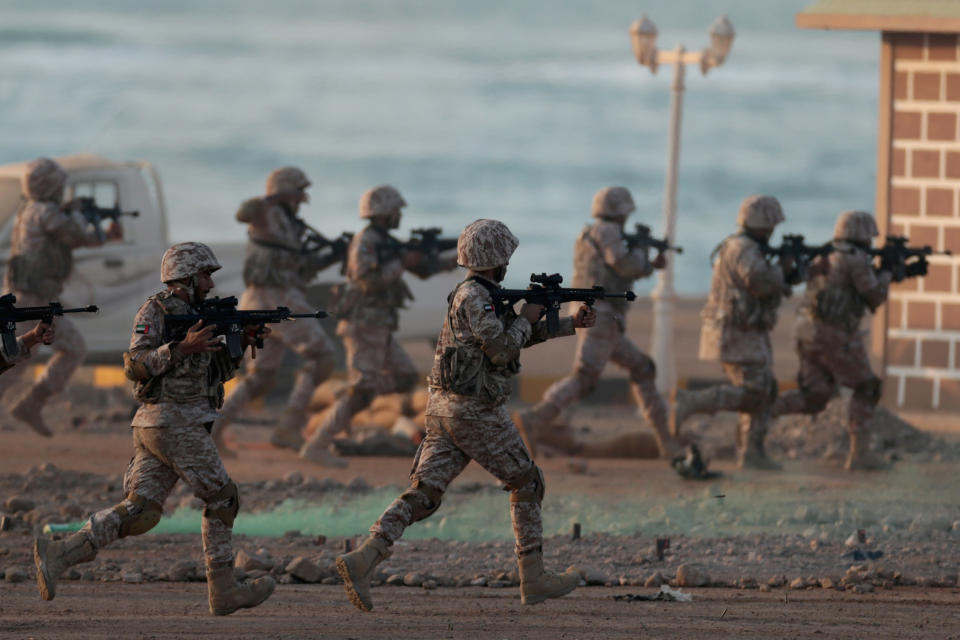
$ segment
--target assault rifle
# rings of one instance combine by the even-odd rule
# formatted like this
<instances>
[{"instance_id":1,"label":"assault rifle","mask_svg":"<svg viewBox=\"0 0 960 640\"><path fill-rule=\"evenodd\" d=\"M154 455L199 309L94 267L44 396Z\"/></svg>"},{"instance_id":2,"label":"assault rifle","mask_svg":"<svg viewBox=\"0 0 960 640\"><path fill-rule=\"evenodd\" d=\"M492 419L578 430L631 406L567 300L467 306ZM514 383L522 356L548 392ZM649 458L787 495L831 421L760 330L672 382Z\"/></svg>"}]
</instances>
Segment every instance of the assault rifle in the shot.
<instances>
[{"instance_id":1,"label":"assault rifle","mask_svg":"<svg viewBox=\"0 0 960 640\"><path fill-rule=\"evenodd\" d=\"M876 271L889 270L895 282L900 282L906 278L927 275L929 263L926 256L933 255L952 255L950 250L940 252L934 251L930 246L914 247L907 246L908 238L904 236L888 236L883 247L867 249L871 256L880 258L880 264L876 267Z\"/></svg>"},{"instance_id":2,"label":"assault rifle","mask_svg":"<svg viewBox=\"0 0 960 640\"><path fill-rule=\"evenodd\" d=\"M821 245L809 246L805 244L803 236L798 234L785 234L782 239L781 247L773 247L765 244L762 249L765 255L771 257L776 257L781 264L788 260L792 260L794 268L791 274L787 275L788 284L795 284L808 280L810 265L815 258L822 256L827 256L835 250L831 243L826 243Z\"/></svg>"},{"instance_id":3,"label":"assault rifle","mask_svg":"<svg viewBox=\"0 0 960 640\"><path fill-rule=\"evenodd\" d=\"M124 211L120 209L119 204L115 204L112 208L99 207L94 197L78 197L65 204L63 208L65 212L77 211L84 217L86 221L94 227L99 242L106 240L102 225L104 218L119 223L119 219L123 216L134 217L139 217L139 211Z\"/></svg>"},{"instance_id":4,"label":"assault rifle","mask_svg":"<svg viewBox=\"0 0 960 640\"><path fill-rule=\"evenodd\" d=\"M411 230L411 238L407 241L402 241L390 236L388 242L379 245L381 260L387 260L392 258L404 251L414 251L423 253L429 259L434 258L440 253L457 248L458 238L441 238L442 229L438 227L424 227Z\"/></svg>"},{"instance_id":5,"label":"assault rifle","mask_svg":"<svg viewBox=\"0 0 960 640\"><path fill-rule=\"evenodd\" d=\"M560 286L563 280L561 274L530 274L531 285L526 290L499 289L494 293L495 303L512 305L520 300L543 306L549 334L555 334L559 328L559 310L562 303L578 301L591 306L598 300L617 298L633 301L637 298L634 292L608 293L603 287L598 285L589 289L575 288L564 288Z\"/></svg>"},{"instance_id":6,"label":"assault rifle","mask_svg":"<svg viewBox=\"0 0 960 640\"><path fill-rule=\"evenodd\" d=\"M634 234L623 234L628 248L631 251L638 248L652 248L656 249L661 253L668 251L674 251L679 254L683 254L683 248L678 246L669 245L669 238L658 239L651 236L651 230L649 226L637 222Z\"/></svg>"},{"instance_id":7,"label":"assault rifle","mask_svg":"<svg viewBox=\"0 0 960 640\"><path fill-rule=\"evenodd\" d=\"M17 323L39 320L44 323L51 324L54 316L60 316L70 313L95 313L100 309L95 305L90 305L86 307L66 309L58 302L51 302L48 306L34 307L15 307L16 296L11 293L0 296L0 337L6 354L11 358L17 356L18 350L15 332Z\"/></svg>"},{"instance_id":8,"label":"assault rifle","mask_svg":"<svg viewBox=\"0 0 960 640\"><path fill-rule=\"evenodd\" d=\"M261 329L268 323L277 323L297 318L313 318L318 319L328 317L325 311L317 311L312 313L294 314L286 307L278 307L274 309L254 310L240 310L236 308L239 300L234 296L224 298L216 297L202 301L196 313L182 314L170 314L164 316L165 340L181 340L186 337L187 330L199 321L203 320L203 326L215 326L214 335L225 335L227 351L232 358L240 358L243 354L243 339L245 327L249 325L258 325ZM263 348L263 338L258 332L255 347Z\"/></svg>"},{"instance_id":9,"label":"assault rifle","mask_svg":"<svg viewBox=\"0 0 960 640\"><path fill-rule=\"evenodd\" d=\"M333 256L337 262L345 262L349 245L352 240L354 234L349 232L344 232L339 236L331 240L326 237L310 225L303 223L304 230L302 248L303 253L313 253L330 247Z\"/></svg>"}]
</instances>

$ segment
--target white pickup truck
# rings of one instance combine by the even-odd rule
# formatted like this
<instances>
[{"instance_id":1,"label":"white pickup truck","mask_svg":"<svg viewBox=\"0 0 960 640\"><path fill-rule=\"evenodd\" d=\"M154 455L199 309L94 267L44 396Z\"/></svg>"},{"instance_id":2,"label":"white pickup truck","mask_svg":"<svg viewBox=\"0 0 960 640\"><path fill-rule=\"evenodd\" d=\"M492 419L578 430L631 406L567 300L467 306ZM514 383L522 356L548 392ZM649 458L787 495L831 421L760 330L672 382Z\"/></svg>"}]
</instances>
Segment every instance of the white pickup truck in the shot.
<instances>
[{"instance_id":1,"label":"white pickup truck","mask_svg":"<svg viewBox=\"0 0 960 640\"><path fill-rule=\"evenodd\" d=\"M160 259L169 244L167 211L160 178L155 168L148 161L115 162L94 154L77 154L55 158L68 173L65 202L77 197L92 197L100 207L140 212L137 217L123 217L124 239L97 247L81 248L74 251L75 269L60 300L65 306L99 305L99 314L77 314L72 318L84 332L92 360L115 361L116 355L127 348L134 314L144 299L162 288L159 278ZM400 322L400 337L433 339L438 334L442 321L446 295L462 275L458 271L422 281L413 277L407 278L417 300L411 308L404 311ZM25 161L0 166L0 274L6 267L13 221L21 201L20 181L26 166ZM216 275L216 295L240 295L243 289L242 269L245 246L240 243L224 244L210 243L223 267ZM323 309L329 285L342 279L336 267L331 267L307 293L311 303ZM344 221L357 227L361 221L351 216ZM229 223L234 223L231 211L224 214ZM328 333L332 334L332 321L327 320ZM249 194L238 194L237 203ZM335 229L329 235L336 235L344 229Z\"/></svg>"}]
</instances>

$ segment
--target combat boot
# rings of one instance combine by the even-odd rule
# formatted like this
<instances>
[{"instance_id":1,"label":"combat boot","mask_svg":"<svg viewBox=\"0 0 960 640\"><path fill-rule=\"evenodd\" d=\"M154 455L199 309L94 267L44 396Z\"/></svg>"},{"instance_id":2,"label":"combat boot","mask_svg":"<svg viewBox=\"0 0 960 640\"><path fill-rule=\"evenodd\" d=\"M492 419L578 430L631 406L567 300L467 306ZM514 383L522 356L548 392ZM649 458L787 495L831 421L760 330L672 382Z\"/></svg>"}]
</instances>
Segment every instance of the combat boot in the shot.
<instances>
[{"instance_id":1,"label":"combat boot","mask_svg":"<svg viewBox=\"0 0 960 640\"><path fill-rule=\"evenodd\" d=\"M579 585L581 577L578 573L570 572L559 574L545 572L543 568L543 556L540 548L518 557L521 597L522 603L527 605L540 603L550 598L560 597L572 591Z\"/></svg>"},{"instance_id":2,"label":"combat boot","mask_svg":"<svg viewBox=\"0 0 960 640\"><path fill-rule=\"evenodd\" d=\"M306 414L297 410L285 409L281 417L270 438L270 443L279 448L287 448L299 451L304 444L304 439L301 432L302 428L306 421Z\"/></svg>"},{"instance_id":3,"label":"combat boot","mask_svg":"<svg viewBox=\"0 0 960 640\"><path fill-rule=\"evenodd\" d=\"M44 437L52 437L53 433L42 417L42 410L47 400L52 394L43 384L35 384L24 396L20 398L11 410L11 415L30 426L35 432Z\"/></svg>"},{"instance_id":4,"label":"combat boot","mask_svg":"<svg viewBox=\"0 0 960 640\"><path fill-rule=\"evenodd\" d=\"M869 433L865 432L850 432L850 450L844 466L847 471L874 471L887 470L892 466L869 448L870 440Z\"/></svg>"},{"instance_id":5,"label":"combat boot","mask_svg":"<svg viewBox=\"0 0 960 640\"><path fill-rule=\"evenodd\" d=\"M252 608L264 602L273 592L275 588L275 580L269 576L264 576L250 582L241 584L236 581L232 564L229 563L207 567L208 597L209 607L211 614L220 616L230 614L241 608Z\"/></svg>"},{"instance_id":6,"label":"combat boot","mask_svg":"<svg viewBox=\"0 0 960 640\"><path fill-rule=\"evenodd\" d=\"M372 599L370 593L370 583L377 565L392 554L392 549L387 540L377 535L371 535L354 551L336 558L337 571L343 580L346 593L351 602L362 611L371 611L373 607Z\"/></svg>"},{"instance_id":7,"label":"combat boot","mask_svg":"<svg viewBox=\"0 0 960 640\"><path fill-rule=\"evenodd\" d=\"M303 445L299 451L299 456L303 459L328 468L346 468L348 465L348 461L332 453L329 449L329 445L321 440L310 440Z\"/></svg>"},{"instance_id":8,"label":"combat boot","mask_svg":"<svg viewBox=\"0 0 960 640\"><path fill-rule=\"evenodd\" d=\"M97 554L97 550L86 534L77 531L62 541L39 537L35 539L34 550L34 557L37 573L37 582L42 600L53 600L56 593L56 581L64 570L77 564L93 560Z\"/></svg>"},{"instance_id":9,"label":"combat boot","mask_svg":"<svg viewBox=\"0 0 960 640\"><path fill-rule=\"evenodd\" d=\"M767 455L764 448L764 440L766 431L748 424L740 429L740 437L738 441L739 449L739 455L738 468L769 471L782 471L782 466Z\"/></svg>"}]
</instances>

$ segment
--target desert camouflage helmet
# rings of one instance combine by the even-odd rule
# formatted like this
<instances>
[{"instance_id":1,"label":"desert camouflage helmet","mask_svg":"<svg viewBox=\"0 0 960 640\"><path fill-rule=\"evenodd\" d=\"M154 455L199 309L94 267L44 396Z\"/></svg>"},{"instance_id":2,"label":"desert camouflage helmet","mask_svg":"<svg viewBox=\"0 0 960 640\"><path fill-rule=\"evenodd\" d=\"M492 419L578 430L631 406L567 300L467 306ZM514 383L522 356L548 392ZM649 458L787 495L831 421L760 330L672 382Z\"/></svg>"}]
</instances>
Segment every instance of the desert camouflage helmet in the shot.
<instances>
[{"instance_id":1,"label":"desert camouflage helmet","mask_svg":"<svg viewBox=\"0 0 960 640\"><path fill-rule=\"evenodd\" d=\"M60 164L48 157L40 157L29 163L21 179L21 186L23 195L28 198L39 201L58 200L66 183L67 174Z\"/></svg>"},{"instance_id":2,"label":"desert camouflage helmet","mask_svg":"<svg viewBox=\"0 0 960 640\"><path fill-rule=\"evenodd\" d=\"M458 257L457 261L460 266L477 271L482 271L507 265L513 253L520 242L503 222L490 219L480 219L469 224L459 236L457 246Z\"/></svg>"},{"instance_id":3,"label":"desert camouflage helmet","mask_svg":"<svg viewBox=\"0 0 960 640\"><path fill-rule=\"evenodd\" d=\"M361 197L359 204L359 214L361 218L367 219L375 216L388 214L395 210L403 207L407 204L397 189L389 185L381 185L366 191Z\"/></svg>"},{"instance_id":4,"label":"desert camouflage helmet","mask_svg":"<svg viewBox=\"0 0 960 640\"><path fill-rule=\"evenodd\" d=\"M870 244L873 238L878 236L879 232L874 217L869 212L852 210L841 213L837 220L834 231L834 239Z\"/></svg>"},{"instance_id":5,"label":"desert camouflage helmet","mask_svg":"<svg viewBox=\"0 0 960 640\"><path fill-rule=\"evenodd\" d=\"M763 195L753 195L744 199L740 206L737 223L740 227L761 230L772 230L778 224L782 223L785 219L780 203L775 197Z\"/></svg>"},{"instance_id":6,"label":"desert camouflage helmet","mask_svg":"<svg viewBox=\"0 0 960 640\"><path fill-rule=\"evenodd\" d=\"M290 192L310 187L311 183L304 172L300 168L289 166L285 166L272 171L269 175L266 182L266 195L273 195L286 192Z\"/></svg>"},{"instance_id":7,"label":"desert camouflage helmet","mask_svg":"<svg viewBox=\"0 0 960 640\"><path fill-rule=\"evenodd\" d=\"M629 190L624 187L616 186L602 188L594 195L592 206L592 215L595 217L610 217L625 218L636 209L636 207Z\"/></svg>"},{"instance_id":8,"label":"desert camouflage helmet","mask_svg":"<svg viewBox=\"0 0 960 640\"><path fill-rule=\"evenodd\" d=\"M197 242L186 242L176 244L167 249L162 258L161 267L161 280L165 283L189 278L204 271L211 272L219 270L221 266L210 248L205 244Z\"/></svg>"}]
</instances>

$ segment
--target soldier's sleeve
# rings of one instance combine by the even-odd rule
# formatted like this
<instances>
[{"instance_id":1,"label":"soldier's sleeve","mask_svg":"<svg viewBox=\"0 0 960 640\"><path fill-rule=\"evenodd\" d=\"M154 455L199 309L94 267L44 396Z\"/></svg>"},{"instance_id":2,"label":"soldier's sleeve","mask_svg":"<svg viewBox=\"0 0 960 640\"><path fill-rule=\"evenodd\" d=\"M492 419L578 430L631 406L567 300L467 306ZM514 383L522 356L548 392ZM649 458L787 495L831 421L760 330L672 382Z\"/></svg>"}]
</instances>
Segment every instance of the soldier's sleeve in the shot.
<instances>
[{"instance_id":1,"label":"soldier's sleeve","mask_svg":"<svg viewBox=\"0 0 960 640\"><path fill-rule=\"evenodd\" d=\"M552 338L569 336L575 334L572 316L560 317L558 329L555 334L549 334L546 319L542 319L533 325L530 337L524 345L524 348L538 344Z\"/></svg>"},{"instance_id":2,"label":"soldier's sleeve","mask_svg":"<svg viewBox=\"0 0 960 640\"><path fill-rule=\"evenodd\" d=\"M40 215L40 223L44 231L55 238L61 244L70 247L95 246L101 244L94 230L87 231L87 224L85 218L77 212L73 211L66 213L59 210L55 205L49 204Z\"/></svg>"},{"instance_id":3,"label":"soldier's sleeve","mask_svg":"<svg viewBox=\"0 0 960 640\"><path fill-rule=\"evenodd\" d=\"M403 276L404 266L398 256L383 263L380 262L376 246L365 233L350 248L349 254L350 266L349 270L354 280L356 280L365 291L382 291L387 289Z\"/></svg>"},{"instance_id":4,"label":"soldier's sleeve","mask_svg":"<svg viewBox=\"0 0 960 640\"><path fill-rule=\"evenodd\" d=\"M163 342L164 324L164 312L160 305L153 300L148 300L140 308L135 317L129 350L131 357L144 365L151 376L162 375L182 358L177 350L172 349L173 342Z\"/></svg>"},{"instance_id":5,"label":"soldier's sleeve","mask_svg":"<svg viewBox=\"0 0 960 640\"><path fill-rule=\"evenodd\" d=\"M593 236L602 251L604 262L620 276L633 279L648 277L653 271L653 267L650 261L647 248L637 248L631 251L627 247L622 238L620 230L612 224L605 224L599 226Z\"/></svg>"},{"instance_id":6,"label":"soldier's sleeve","mask_svg":"<svg viewBox=\"0 0 960 640\"><path fill-rule=\"evenodd\" d=\"M735 268L745 284L749 293L757 297L762 298L778 295L783 292L785 284L783 273L780 267L767 261L760 250L754 246L734 254L728 257L735 260Z\"/></svg>"},{"instance_id":7,"label":"soldier's sleeve","mask_svg":"<svg viewBox=\"0 0 960 640\"><path fill-rule=\"evenodd\" d=\"M237 221L242 223L251 224L256 224L261 223L268 208L267 204L263 198L255 197L244 201L240 206L235 215Z\"/></svg>"},{"instance_id":8,"label":"soldier's sleeve","mask_svg":"<svg viewBox=\"0 0 960 640\"><path fill-rule=\"evenodd\" d=\"M889 271L882 271L878 276L873 268L872 262L868 254L856 248L853 254L846 256L853 285L866 305L873 311L887 299L888 289L892 276Z\"/></svg>"},{"instance_id":9,"label":"soldier's sleeve","mask_svg":"<svg viewBox=\"0 0 960 640\"><path fill-rule=\"evenodd\" d=\"M467 289L463 294L459 291L451 312L464 317L471 333L480 343L482 349L494 365L503 366L517 359L521 349L529 340L531 333L531 325L524 317L518 316L505 328L496 314L492 299L487 292L472 288L462 287L461 291Z\"/></svg>"}]
</instances>

